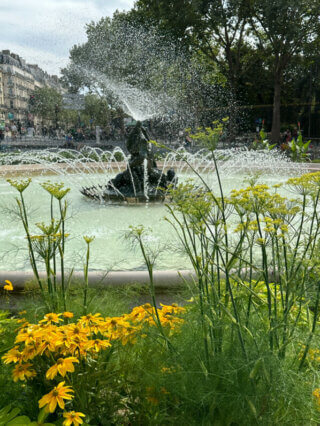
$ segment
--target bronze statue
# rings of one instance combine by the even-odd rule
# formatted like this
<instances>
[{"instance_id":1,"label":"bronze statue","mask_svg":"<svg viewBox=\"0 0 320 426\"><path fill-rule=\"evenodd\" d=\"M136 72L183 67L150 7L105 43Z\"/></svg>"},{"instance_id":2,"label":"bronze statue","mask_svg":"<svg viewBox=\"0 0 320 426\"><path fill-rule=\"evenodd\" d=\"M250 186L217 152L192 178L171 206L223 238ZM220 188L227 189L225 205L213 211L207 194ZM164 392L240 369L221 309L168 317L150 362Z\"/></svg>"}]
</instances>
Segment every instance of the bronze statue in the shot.
<instances>
[{"instance_id":1,"label":"bronze statue","mask_svg":"<svg viewBox=\"0 0 320 426\"><path fill-rule=\"evenodd\" d=\"M117 201L125 201L129 199L134 199L137 201L160 201L164 200L166 192L170 185L176 185L177 181L174 170L171 169L165 174L158 169L154 158L152 146L147 130L143 127L141 122L138 121L130 133L127 142L127 148L130 154L130 159L127 168L124 172L118 174L115 178L110 180L105 186L82 188L81 193L90 198Z\"/></svg>"}]
</instances>

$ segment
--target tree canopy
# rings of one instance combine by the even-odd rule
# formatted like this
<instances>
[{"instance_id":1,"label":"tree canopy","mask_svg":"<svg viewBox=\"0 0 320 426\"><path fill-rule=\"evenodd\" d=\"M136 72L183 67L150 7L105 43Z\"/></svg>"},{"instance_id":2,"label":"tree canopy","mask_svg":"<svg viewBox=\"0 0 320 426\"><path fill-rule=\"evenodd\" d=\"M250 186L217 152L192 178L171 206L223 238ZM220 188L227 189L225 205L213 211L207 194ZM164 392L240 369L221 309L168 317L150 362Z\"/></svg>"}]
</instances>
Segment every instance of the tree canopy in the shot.
<instances>
[{"instance_id":1,"label":"tree canopy","mask_svg":"<svg viewBox=\"0 0 320 426\"><path fill-rule=\"evenodd\" d=\"M253 129L256 117L266 118L266 126L272 129L272 140L278 141L281 128L300 120L309 133L315 133L320 126L319 101L320 83L317 77L320 67L319 41L320 37L319 23L320 11L318 0L196 0L137 0L133 9L126 13L116 12L112 18L107 17L87 25L87 41L81 45L74 46L70 53L70 65L62 72L71 92L85 88L90 92L105 96L114 108L121 108L130 115L144 116L147 110L151 111L149 118L156 115L182 117L179 124L205 124L222 115L232 115L230 125ZM133 99L144 100L145 104L138 108Z\"/></svg>"}]
</instances>

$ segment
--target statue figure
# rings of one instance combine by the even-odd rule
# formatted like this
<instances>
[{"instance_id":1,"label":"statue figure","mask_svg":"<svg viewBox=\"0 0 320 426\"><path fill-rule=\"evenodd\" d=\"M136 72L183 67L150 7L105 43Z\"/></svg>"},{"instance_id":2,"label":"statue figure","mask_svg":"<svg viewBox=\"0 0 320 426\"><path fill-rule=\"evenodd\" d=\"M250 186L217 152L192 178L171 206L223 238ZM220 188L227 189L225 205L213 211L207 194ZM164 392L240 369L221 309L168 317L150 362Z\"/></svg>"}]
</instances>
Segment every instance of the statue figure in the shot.
<instances>
[{"instance_id":1,"label":"statue figure","mask_svg":"<svg viewBox=\"0 0 320 426\"><path fill-rule=\"evenodd\" d=\"M147 130L143 127L141 122L138 121L130 133L127 142L127 148L130 154L130 159L126 170L109 181L105 187L100 187L83 188L81 192L85 195L91 198L110 200L124 201L128 198L134 198L138 201L147 201L145 200L155 201L164 200L166 191L170 185L176 185L177 181L174 170L170 169L166 174L162 173L157 167L154 157L151 142Z\"/></svg>"}]
</instances>

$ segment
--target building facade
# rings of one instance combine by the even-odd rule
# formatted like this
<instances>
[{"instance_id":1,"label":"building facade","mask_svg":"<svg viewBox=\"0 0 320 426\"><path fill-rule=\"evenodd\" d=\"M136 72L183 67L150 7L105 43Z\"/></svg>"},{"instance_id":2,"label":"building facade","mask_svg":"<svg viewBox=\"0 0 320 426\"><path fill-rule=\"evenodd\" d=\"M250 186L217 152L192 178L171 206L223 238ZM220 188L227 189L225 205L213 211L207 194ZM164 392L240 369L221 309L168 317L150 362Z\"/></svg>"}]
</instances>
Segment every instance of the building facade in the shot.
<instances>
[{"instance_id":1,"label":"building facade","mask_svg":"<svg viewBox=\"0 0 320 426\"><path fill-rule=\"evenodd\" d=\"M3 74L1 68L0 70L0 127L4 127L3 126L5 122L6 113L6 109L4 99L4 93L3 78Z\"/></svg>"},{"instance_id":2,"label":"building facade","mask_svg":"<svg viewBox=\"0 0 320 426\"><path fill-rule=\"evenodd\" d=\"M18 55L10 52L9 50L2 50L0 53L0 126L9 125L13 122L19 121L23 125L27 125L28 122L33 121L37 122L37 117L33 117L30 113L29 108L29 102L30 96L36 88L49 87L53 88L62 94L65 91L59 81L58 76L51 76L37 65L27 64L25 60Z\"/></svg>"}]
</instances>

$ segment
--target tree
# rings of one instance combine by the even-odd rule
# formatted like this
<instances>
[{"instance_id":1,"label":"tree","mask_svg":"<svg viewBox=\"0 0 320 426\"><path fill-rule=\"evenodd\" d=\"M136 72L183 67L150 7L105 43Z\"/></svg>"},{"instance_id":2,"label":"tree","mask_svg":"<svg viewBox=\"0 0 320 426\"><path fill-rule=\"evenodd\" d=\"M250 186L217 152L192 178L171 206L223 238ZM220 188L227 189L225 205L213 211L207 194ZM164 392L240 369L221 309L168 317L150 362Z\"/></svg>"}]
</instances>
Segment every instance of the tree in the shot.
<instances>
[{"instance_id":1,"label":"tree","mask_svg":"<svg viewBox=\"0 0 320 426\"><path fill-rule=\"evenodd\" d=\"M177 127L183 128L189 121L191 116L202 119L203 109L210 109L210 102L216 104L218 96L219 75L215 66L211 63L209 73L208 66L205 62L205 55L201 52L188 50L168 33L163 31L156 27L143 21L141 14L132 13L117 13L111 18L102 18L98 23L92 23L87 26L87 41L82 45L73 47L70 53L71 63L63 72L65 82L69 85L70 90L75 91L86 87L90 92L105 96L109 104L114 108L120 107L128 114L138 119L143 119L159 116L166 118Z\"/></svg>"},{"instance_id":2,"label":"tree","mask_svg":"<svg viewBox=\"0 0 320 426\"><path fill-rule=\"evenodd\" d=\"M85 96L85 109L81 115L85 117L84 120L88 120L89 124L91 119L93 125L97 125L103 127L110 125L114 112L110 107L105 97L99 97L93 94L89 94Z\"/></svg>"},{"instance_id":3,"label":"tree","mask_svg":"<svg viewBox=\"0 0 320 426\"><path fill-rule=\"evenodd\" d=\"M296 56L303 53L307 45L315 40L319 29L320 9L318 0L254 0L252 8L252 18L251 20L252 28L256 37L258 49L266 50L266 48L271 51L273 60L273 83L274 87L273 106L273 114L271 136L273 142L279 142L281 119L280 115L281 99L281 92L283 85L285 72Z\"/></svg>"},{"instance_id":4,"label":"tree","mask_svg":"<svg viewBox=\"0 0 320 426\"><path fill-rule=\"evenodd\" d=\"M151 20L156 22L163 30L167 30L185 45L199 49L210 61L218 66L221 73L226 76L232 89L237 93L239 80L246 71L244 67L244 54L242 48L246 41L250 9L248 0L137 0L136 7L139 12L146 15Z\"/></svg>"},{"instance_id":5,"label":"tree","mask_svg":"<svg viewBox=\"0 0 320 426\"><path fill-rule=\"evenodd\" d=\"M38 88L34 91L30 97L29 102L29 106L30 112L39 117L43 120L53 121L57 124L57 123L62 106L62 95L54 89L47 87Z\"/></svg>"}]
</instances>

